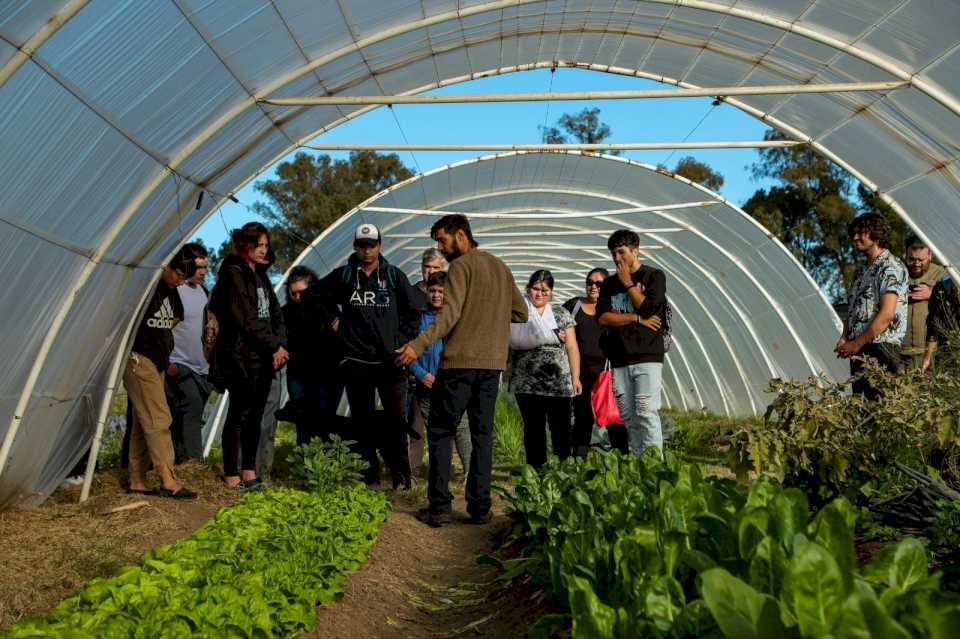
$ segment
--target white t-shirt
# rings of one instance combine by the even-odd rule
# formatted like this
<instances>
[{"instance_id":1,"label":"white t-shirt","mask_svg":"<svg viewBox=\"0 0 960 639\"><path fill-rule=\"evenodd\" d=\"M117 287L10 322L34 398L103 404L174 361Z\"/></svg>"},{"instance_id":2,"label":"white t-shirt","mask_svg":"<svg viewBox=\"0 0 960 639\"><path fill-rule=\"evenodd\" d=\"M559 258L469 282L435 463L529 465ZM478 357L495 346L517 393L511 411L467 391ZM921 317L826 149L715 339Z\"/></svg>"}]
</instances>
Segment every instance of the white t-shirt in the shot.
<instances>
[{"instance_id":1,"label":"white t-shirt","mask_svg":"<svg viewBox=\"0 0 960 639\"><path fill-rule=\"evenodd\" d=\"M201 375L208 375L209 366L204 356L202 343L204 312L207 302L207 295L201 286L192 287L187 284L183 284L176 289L180 296L184 310L184 320L173 328L174 348L169 360L178 366L183 366Z\"/></svg>"}]
</instances>

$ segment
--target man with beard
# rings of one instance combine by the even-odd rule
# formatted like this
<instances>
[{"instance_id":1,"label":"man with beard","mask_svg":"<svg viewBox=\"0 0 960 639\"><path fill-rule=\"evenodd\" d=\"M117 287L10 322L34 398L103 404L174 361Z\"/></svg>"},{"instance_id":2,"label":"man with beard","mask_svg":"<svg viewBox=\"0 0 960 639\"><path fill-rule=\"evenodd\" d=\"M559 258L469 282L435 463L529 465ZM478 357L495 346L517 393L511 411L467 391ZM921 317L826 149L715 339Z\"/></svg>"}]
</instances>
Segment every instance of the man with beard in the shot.
<instances>
[{"instance_id":1,"label":"man with beard","mask_svg":"<svg viewBox=\"0 0 960 639\"><path fill-rule=\"evenodd\" d=\"M433 385L428 427L429 455L428 506L417 513L418 520L437 528L451 522L452 496L449 489L453 443L458 423L466 409L469 421L472 449L465 494L470 523L483 524L491 520L492 437L495 406L501 373L506 367L511 322L526 322L527 309L508 267L498 258L477 248L468 219L461 214L443 216L431 227L431 236L450 265L444 291L444 301L433 323L415 338L397 350L396 364L406 366L438 339L444 339L439 369Z\"/></svg>"},{"instance_id":2,"label":"man with beard","mask_svg":"<svg viewBox=\"0 0 960 639\"><path fill-rule=\"evenodd\" d=\"M851 375L856 376L863 370L863 359L873 359L889 372L899 373L902 367L900 349L906 330L907 302L907 272L902 263L890 251L890 226L884 217L876 213L866 213L855 218L848 227L848 235L857 251L866 258L866 263L856 270L851 284L848 301L848 316L835 349L839 358L851 358ZM879 399L879 393L865 377L853 381L852 391L873 400Z\"/></svg>"},{"instance_id":3,"label":"man with beard","mask_svg":"<svg viewBox=\"0 0 960 639\"><path fill-rule=\"evenodd\" d=\"M930 248L914 234L906 240L904 260L909 276L908 285L906 333L901 348L901 354L904 364L911 369L921 368L927 335L927 319L932 291L937 282L946 274L946 268L932 263L932 254Z\"/></svg>"}]
</instances>

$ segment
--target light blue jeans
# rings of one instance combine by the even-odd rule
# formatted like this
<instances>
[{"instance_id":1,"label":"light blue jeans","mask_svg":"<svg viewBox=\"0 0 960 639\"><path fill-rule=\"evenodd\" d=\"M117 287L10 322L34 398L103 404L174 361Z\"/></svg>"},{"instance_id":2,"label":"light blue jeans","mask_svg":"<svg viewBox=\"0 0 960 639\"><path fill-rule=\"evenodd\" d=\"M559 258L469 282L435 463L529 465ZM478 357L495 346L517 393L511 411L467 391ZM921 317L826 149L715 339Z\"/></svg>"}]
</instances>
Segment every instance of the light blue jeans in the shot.
<instances>
[{"instance_id":1,"label":"light blue jeans","mask_svg":"<svg viewBox=\"0 0 960 639\"><path fill-rule=\"evenodd\" d=\"M613 388L620 415L627 429L631 453L637 456L648 447L654 446L662 450L663 442L660 414L662 381L662 363L640 363L612 369Z\"/></svg>"}]
</instances>

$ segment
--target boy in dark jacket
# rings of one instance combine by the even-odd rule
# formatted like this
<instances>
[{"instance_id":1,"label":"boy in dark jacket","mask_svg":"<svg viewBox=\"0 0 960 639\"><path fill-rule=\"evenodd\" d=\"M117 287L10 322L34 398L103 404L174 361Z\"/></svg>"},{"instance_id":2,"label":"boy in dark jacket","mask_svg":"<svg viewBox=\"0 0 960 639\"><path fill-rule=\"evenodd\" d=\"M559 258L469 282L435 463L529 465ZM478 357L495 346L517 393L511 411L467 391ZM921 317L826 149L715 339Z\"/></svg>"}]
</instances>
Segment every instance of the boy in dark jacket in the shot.
<instances>
[{"instance_id":1,"label":"boy in dark jacket","mask_svg":"<svg viewBox=\"0 0 960 639\"><path fill-rule=\"evenodd\" d=\"M380 475L376 452L378 444L390 469L394 487L410 488L410 466L406 451L407 426L403 414L406 371L394 364L394 350L417 334L420 314L411 293L411 286L405 274L381 256L381 233L374 224L360 224L355 232L354 253L345 265L334 270L307 290L305 301L314 307L321 322L339 335L342 358L338 373L344 382L361 452L370 465L365 478L370 483L376 483ZM375 423L375 392L379 394L388 421L379 429ZM382 437L375 436L378 429L383 431Z\"/></svg>"}]
</instances>

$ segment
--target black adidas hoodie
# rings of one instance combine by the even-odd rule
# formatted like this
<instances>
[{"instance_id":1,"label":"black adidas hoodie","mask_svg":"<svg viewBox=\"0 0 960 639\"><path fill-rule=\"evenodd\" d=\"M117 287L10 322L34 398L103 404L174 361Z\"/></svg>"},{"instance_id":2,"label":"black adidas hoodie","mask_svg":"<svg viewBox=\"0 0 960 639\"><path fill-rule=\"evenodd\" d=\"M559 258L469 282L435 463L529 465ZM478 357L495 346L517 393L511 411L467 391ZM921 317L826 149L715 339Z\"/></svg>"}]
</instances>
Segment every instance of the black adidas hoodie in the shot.
<instances>
[{"instance_id":1,"label":"black adidas hoodie","mask_svg":"<svg viewBox=\"0 0 960 639\"><path fill-rule=\"evenodd\" d=\"M251 269L243 258L235 254L229 254L219 268L217 282L211 294L208 307L215 315L219 324L219 331L210 364L209 382L219 389L232 380L251 379L266 370L272 372L272 354L286 343L285 329L281 309L265 268Z\"/></svg>"},{"instance_id":2,"label":"black adidas hoodie","mask_svg":"<svg viewBox=\"0 0 960 639\"><path fill-rule=\"evenodd\" d=\"M159 371L165 372L174 346L172 327L175 320L183 321L184 317L184 309L179 295L160 280L148 305L144 316L135 336L132 351L148 358L156 365Z\"/></svg>"},{"instance_id":3,"label":"black adidas hoodie","mask_svg":"<svg viewBox=\"0 0 960 639\"><path fill-rule=\"evenodd\" d=\"M418 335L420 310L416 305L408 278L400 269L390 264L383 255L379 256L379 268L369 276L362 270L356 255L351 255L347 264L334 270L311 286L301 298L308 304L324 326L330 326L338 316L340 320L338 331L344 358L374 364L393 362L396 349Z\"/></svg>"}]
</instances>

